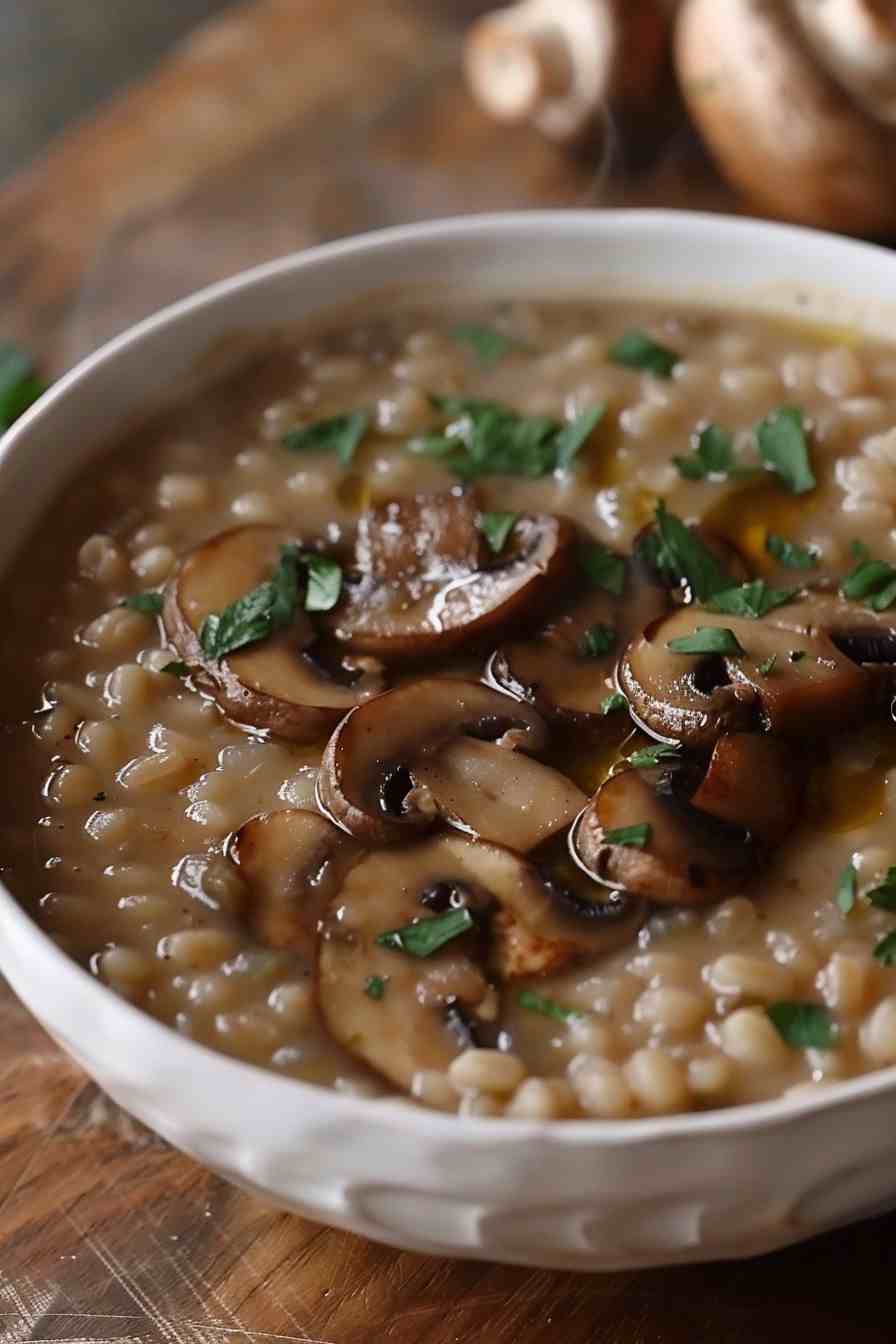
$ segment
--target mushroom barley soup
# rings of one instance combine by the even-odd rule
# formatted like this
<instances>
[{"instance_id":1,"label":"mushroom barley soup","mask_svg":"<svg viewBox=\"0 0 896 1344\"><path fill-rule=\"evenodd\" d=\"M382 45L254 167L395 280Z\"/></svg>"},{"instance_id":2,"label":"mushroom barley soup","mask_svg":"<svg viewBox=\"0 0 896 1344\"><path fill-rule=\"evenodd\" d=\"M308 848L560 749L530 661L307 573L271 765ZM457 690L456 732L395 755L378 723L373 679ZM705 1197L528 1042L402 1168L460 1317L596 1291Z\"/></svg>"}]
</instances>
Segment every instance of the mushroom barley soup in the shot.
<instances>
[{"instance_id":1,"label":"mushroom barley soup","mask_svg":"<svg viewBox=\"0 0 896 1344\"><path fill-rule=\"evenodd\" d=\"M190 1038L288 1075L371 1097L401 1092L428 1106L488 1117L624 1117L734 1104L828 1084L896 1061L896 724L896 354L841 331L807 329L759 318L612 306L512 304L433 318L419 313L273 337L238 374L139 431L74 487L24 550L5 592L5 629L16 631L17 657L6 661L4 875L45 931L109 987Z\"/></svg>"}]
</instances>

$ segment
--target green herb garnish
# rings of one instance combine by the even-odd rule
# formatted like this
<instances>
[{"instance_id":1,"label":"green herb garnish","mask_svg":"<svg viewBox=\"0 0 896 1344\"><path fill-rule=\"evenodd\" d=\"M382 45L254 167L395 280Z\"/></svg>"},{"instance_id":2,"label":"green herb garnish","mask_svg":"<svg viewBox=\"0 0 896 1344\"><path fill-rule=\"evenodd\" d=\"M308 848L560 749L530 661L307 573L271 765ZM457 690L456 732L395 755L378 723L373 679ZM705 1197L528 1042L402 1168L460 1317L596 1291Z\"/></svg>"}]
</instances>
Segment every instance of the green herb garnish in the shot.
<instances>
[{"instance_id":1,"label":"green herb garnish","mask_svg":"<svg viewBox=\"0 0 896 1344\"><path fill-rule=\"evenodd\" d=\"M676 653L696 655L713 654L732 656L743 656L745 651L730 628L720 627L698 627L692 634L671 640L667 644L667 648Z\"/></svg>"},{"instance_id":2,"label":"green herb garnish","mask_svg":"<svg viewBox=\"0 0 896 1344\"><path fill-rule=\"evenodd\" d=\"M0 348L0 432L4 432L46 391L46 385L36 372L31 357L21 349L11 344L2 344Z\"/></svg>"},{"instance_id":3,"label":"green herb garnish","mask_svg":"<svg viewBox=\"0 0 896 1344\"><path fill-rule=\"evenodd\" d=\"M174 660L164 665L160 670L164 674L170 675L176 678L184 678L189 675L190 670L188 664L179 660Z\"/></svg>"},{"instance_id":4,"label":"green herb garnish","mask_svg":"<svg viewBox=\"0 0 896 1344\"><path fill-rule=\"evenodd\" d=\"M592 658L599 657L610 652L616 646L617 632L613 627L603 623L596 623L586 630L582 637L579 647L580 656Z\"/></svg>"},{"instance_id":5,"label":"green herb garnish","mask_svg":"<svg viewBox=\"0 0 896 1344\"><path fill-rule=\"evenodd\" d=\"M731 577L697 535L690 530L681 519L668 512L662 500L656 507L656 524L661 544L654 561L661 572L669 573L686 582L694 599L699 602L706 602L717 593L735 587Z\"/></svg>"},{"instance_id":6,"label":"green herb garnish","mask_svg":"<svg viewBox=\"0 0 896 1344\"><path fill-rule=\"evenodd\" d=\"M161 614L163 607L163 597L161 593L150 590L128 596L121 601L120 606L146 615L157 616Z\"/></svg>"},{"instance_id":7,"label":"green herb garnish","mask_svg":"<svg viewBox=\"0 0 896 1344\"><path fill-rule=\"evenodd\" d=\"M878 941L873 950L873 955L883 966L890 967L896 965L896 930L893 930Z\"/></svg>"},{"instance_id":8,"label":"green herb garnish","mask_svg":"<svg viewBox=\"0 0 896 1344\"><path fill-rule=\"evenodd\" d=\"M348 414L322 419L303 427L290 430L283 438L284 447L293 452L316 451L335 452L341 463L348 464L367 431L370 421L369 414L360 410Z\"/></svg>"},{"instance_id":9,"label":"green herb garnish","mask_svg":"<svg viewBox=\"0 0 896 1344\"><path fill-rule=\"evenodd\" d=\"M885 611L896 602L896 568L886 562L873 559L864 544L854 542L851 547L858 563L841 585L841 594L851 600L865 600L865 605L877 612Z\"/></svg>"},{"instance_id":10,"label":"green herb garnish","mask_svg":"<svg viewBox=\"0 0 896 1344\"><path fill-rule=\"evenodd\" d=\"M868 898L872 905L892 912L896 911L896 867L890 866L883 881L878 887L868 892Z\"/></svg>"},{"instance_id":11,"label":"green herb garnish","mask_svg":"<svg viewBox=\"0 0 896 1344\"><path fill-rule=\"evenodd\" d=\"M606 409L605 403L599 403L593 407L582 411L570 422L565 425L557 434L554 441L554 448L556 459L556 469L562 471L568 469L603 417Z\"/></svg>"},{"instance_id":12,"label":"green herb garnish","mask_svg":"<svg viewBox=\"0 0 896 1344\"><path fill-rule=\"evenodd\" d=\"M797 1049L807 1048L830 1049L836 1045L838 1034L837 1026L827 1008L822 1005L806 1002L781 1001L768 1006L767 1014L786 1044Z\"/></svg>"},{"instance_id":13,"label":"green herb garnish","mask_svg":"<svg viewBox=\"0 0 896 1344\"><path fill-rule=\"evenodd\" d=\"M777 655L773 654L758 666L758 672L763 676L769 676L775 669L777 662Z\"/></svg>"},{"instance_id":14,"label":"green herb garnish","mask_svg":"<svg viewBox=\"0 0 896 1344\"><path fill-rule=\"evenodd\" d=\"M816 480L811 465L808 440L805 430L802 411L798 407L784 406L768 415L755 429L761 457L768 467L781 477L793 494L803 494L815 488Z\"/></svg>"},{"instance_id":15,"label":"green herb garnish","mask_svg":"<svg viewBox=\"0 0 896 1344\"><path fill-rule=\"evenodd\" d=\"M640 823L624 827L608 830L604 832L603 838L606 844L627 847L645 848L651 836L651 827L649 823Z\"/></svg>"},{"instance_id":16,"label":"green herb garnish","mask_svg":"<svg viewBox=\"0 0 896 1344\"><path fill-rule=\"evenodd\" d=\"M364 987L364 993L371 999L375 1001L379 1001L383 999L386 991L387 980L379 975L372 975L366 979Z\"/></svg>"},{"instance_id":17,"label":"green herb garnish","mask_svg":"<svg viewBox=\"0 0 896 1344\"><path fill-rule=\"evenodd\" d=\"M531 990L523 990L518 997L518 1004L525 1009L558 1021L567 1022L582 1015L578 1010L565 1008L554 1000Z\"/></svg>"},{"instance_id":18,"label":"green herb garnish","mask_svg":"<svg viewBox=\"0 0 896 1344\"><path fill-rule=\"evenodd\" d=\"M376 941L379 945L420 958L427 958L446 944L474 927L474 920L469 908L452 909L443 914L407 925L402 928L385 932L377 936Z\"/></svg>"},{"instance_id":19,"label":"green herb garnish","mask_svg":"<svg viewBox=\"0 0 896 1344\"><path fill-rule=\"evenodd\" d=\"M523 348L521 342L494 328L474 323L462 323L456 325L451 332L452 339L459 344L469 346L481 368L489 368L496 364L511 350Z\"/></svg>"},{"instance_id":20,"label":"green herb garnish","mask_svg":"<svg viewBox=\"0 0 896 1344\"><path fill-rule=\"evenodd\" d=\"M602 715L607 715L616 711L624 709L628 709L628 701L626 696L622 693L617 691L606 697L602 702L600 707Z\"/></svg>"},{"instance_id":21,"label":"green herb garnish","mask_svg":"<svg viewBox=\"0 0 896 1344\"><path fill-rule=\"evenodd\" d=\"M839 876L836 891L836 903L841 912L845 915L849 914L855 906L857 889L857 872L854 864L851 859Z\"/></svg>"},{"instance_id":22,"label":"green herb garnish","mask_svg":"<svg viewBox=\"0 0 896 1344\"><path fill-rule=\"evenodd\" d=\"M764 579L757 579L714 595L707 605L711 610L751 619L759 619L775 608L791 601L798 590L777 590L769 588Z\"/></svg>"},{"instance_id":23,"label":"green herb garnish","mask_svg":"<svg viewBox=\"0 0 896 1344\"><path fill-rule=\"evenodd\" d=\"M513 512L487 512L480 514L478 524L480 529L493 553L498 554L502 551L508 537L520 515Z\"/></svg>"},{"instance_id":24,"label":"green herb garnish","mask_svg":"<svg viewBox=\"0 0 896 1344\"><path fill-rule=\"evenodd\" d=\"M410 440L406 446L410 452L439 458L452 470L464 478L500 474L540 477L560 468L567 468L604 412L602 406L583 411L568 425L546 416L525 417L498 403L466 398L431 396L430 401L450 420L443 433Z\"/></svg>"},{"instance_id":25,"label":"green herb garnish","mask_svg":"<svg viewBox=\"0 0 896 1344\"><path fill-rule=\"evenodd\" d=\"M305 609L310 612L323 612L331 610L339 600L342 582L342 570L339 564L328 557L312 552L302 552L298 558L307 570L307 581Z\"/></svg>"},{"instance_id":26,"label":"green herb garnish","mask_svg":"<svg viewBox=\"0 0 896 1344\"><path fill-rule=\"evenodd\" d=\"M776 559L785 567L795 569L808 569L817 567L818 561L818 554L815 549L801 546L775 534L769 534L766 539L765 548L767 553Z\"/></svg>"},{"instance_id":27,"label":"green herb garnish","mask_svg":"<svg viewBox=\"0 0 896 1344\"><path fill-rule=\"evenodd\" d=\"M327 557L311 552L301 551L293 544L281 547L279 563L271 578L232 603L220 613L209 614L203 622L199 633L200 645L208 658L218 659L267 637L291 623L299 603L299 568L307 569L305 608L310 611L328 611L338 602L342 578L341 566Z\"/></svg>"},{"instance_id":28,"label":"green herb garnish","mask_svg":"<svg viewBox=\"0 0 896 1344\"><path fill-rule=\"evenodd\" d=\"M718 424L708 424L696 436L696 444L690 457L674 457L673 461L682 477L692 480L703 480L711 477L726 478L753 474L753 469L739 466L733 452L733 436Z\"/></svg>"},{"instance_id":29,"label":"green herb garnish","mask_svg":"<svg viewBox=\"0 0 896 1344\"><path fill-rule=\"evenodd\" d=\"M608 357L611 362L627 367L645 370L660 378L669 378L676 364L680 361L681 357L677 352L657 342L641 329L630 329L609 348Z\"/></svg>"},{"instance_id":30,"label":"green herb garnish","mask_svg":"<svg viewBox=\"0 0 896 1344\"><path fill-rule=\"evenodd\" d=\"M626 565L624 558L616 554L600 543L596 542L584 545L579 552L579 561L580 567L591 584L596 587L602 588L615 596L621 596L625 585Z\"/></svg>"},{"instance_id":31,"label":"green herb garnish","mask_svg":"<svg viewBox=\"0 0 896 1344\"><path fill-rule=\"evenodd\" d=\"M657 766L664 761L678 761L680 748L676 745L670 744L657 743L637 751L628 757L629 764L636 769L645 769Z\"/></svg>"}]
</instances>

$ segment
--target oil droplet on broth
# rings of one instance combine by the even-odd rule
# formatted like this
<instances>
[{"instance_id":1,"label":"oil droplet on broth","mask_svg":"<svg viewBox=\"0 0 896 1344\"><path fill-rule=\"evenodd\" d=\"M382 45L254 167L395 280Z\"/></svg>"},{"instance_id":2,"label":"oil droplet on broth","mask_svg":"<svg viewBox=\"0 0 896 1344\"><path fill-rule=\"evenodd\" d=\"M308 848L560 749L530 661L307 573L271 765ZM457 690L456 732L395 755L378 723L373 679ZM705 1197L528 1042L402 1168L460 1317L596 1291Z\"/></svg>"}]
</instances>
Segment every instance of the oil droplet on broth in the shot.
<instances>
[{"instance_id":1,"label":"oil droplet on broth","mask_svg":"<svg viewBox=\"0 0 896 1344\"><path fill-rule=\"evenodd\" d=\"M806 521L811 514L804 497L790 494L775 477L767 477L733 490L705 513L703 521L706 529L730 540L759 573L767 573L777 568L764 549L768 535L774 533L798 542L804 532Z\"/></svg>"}]
</instances>

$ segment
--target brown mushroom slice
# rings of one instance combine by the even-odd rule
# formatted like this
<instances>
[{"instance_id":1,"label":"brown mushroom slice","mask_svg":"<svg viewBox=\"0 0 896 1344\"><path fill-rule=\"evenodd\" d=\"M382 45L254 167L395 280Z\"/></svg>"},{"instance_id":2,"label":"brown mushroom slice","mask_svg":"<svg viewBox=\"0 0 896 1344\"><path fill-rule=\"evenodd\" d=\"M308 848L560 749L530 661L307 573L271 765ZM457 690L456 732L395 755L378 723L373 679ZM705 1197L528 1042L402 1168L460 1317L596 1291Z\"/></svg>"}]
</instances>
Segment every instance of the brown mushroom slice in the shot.
<instances>
[{"instance_id":1,"label":"brown mushroom slice","mask_svg":"<svg viewBox=\"0 0 896 1344\"><path fill-rule=\"evenodd\" d=\"M319 1002L326 1027L341 1045L400 1088L411 1091L415 1074L423 1069L445 1071L455 1057L471 1044L486 1044L489 1028L478 1013L489 992L487 939L490 921L496 937L491 962L512 975L530 975L562 965L575 956L598 955L619 945L619 939L633 936L643 912L640 904L614 896L579 911L578 902L548 887L536 866L508 849L455 835L419 841L401 850L370 854L352 868L322 923L318 965ZM416 956L377 941L384 934L445 916L465 908L472 912L473 926L428 956ZM509 950L512 929L531 929L533 942ZM533 962L536 946L542 962Z\"/></svg>"},{"instance_id":2,"label":"brown mushroom slice","mask_svg":"<svg viewBox=\"0 0 896 1344\"><path fill-rule=\"evenodd\" d=\"M716 614L689 605L652 627L630 645L619 667L619 682L637 720L655 737L708 750L722 733L763 729L779 734L803 736L839 730L868 711L874 684L866 671L845 655L823 631L797 624L786 608L759 620ZM671 642L714 627L731 631L744 651L743 655L683 654L668 647Z\"/></svg>"},{"instance_id":3,"label":"brown mushroom slice","mask_svg":"<svg viewBox=\"0 0 896 1344\"><path fill-rule=\"evenodd\" d=\"M563 773L528 757L490 742L462 736L410 763L408 769L415 786L413 796L424 807L423 789L437 812L449 824L487 841L499 843L524 854L562 830L568 829L588 799Z\"/></svg>"},{"instance_id":4,"label":"brown mushroom slice","mask_svg":"<svg viewBox=\"0 0 896 1344\"><path fill-rule=\"evenodd\" d=\"M183 661L200 670L198 681L209 689L223 711L235 721L271 731L296 742L312 742L324 737L348 710L382 689L379 670L336 661L331 672L315 656L316 631L305 611L298 611L290 628L218 660L207 657L198 637L205 617L221 611L271 577L278 562L281 546L296 538L282 528L249 525L220 534L190 553L181 563L166 589L163 616L166 633Z\"/></svg>"},{"instance_id":5,"label":"brown mushroom slice","mask_svg":"<svg viewBox=\"0 0 896 1344\"><path fill-rule=\"evenodd\" d=\"M351 711L332 735L323 754L318 787L320 805L338 825L368 845L394 844L433 824L439 813L425 790L415 791L408 763L420 763L452 739L463 736L497 742L502 750L521 748L534 753L547 745L547 727L534 709L480 683L448 678L430 678L405 684Z\"/></svg>"},{"instance_id":6,"label":"brown mushroom slice","mask_svg":"<svg viewBox=\"0 0 896 1344\"><path fill-rule=\"evenodd\" d=\"M247 883L249 895L246 904L247 923L254 937L268 948L292 950L312 965L315 951L318 924L325 907L338 888L347 864L358 854L356 845L320 814L300 809L286 809L253 816L238 829L227 853Z\"/></svg>"},{"instance_id":7,"label":"brown mushroom slice","mask_svg":"<svg viewBox=\"0 0 896 1344\"><path fill-rule=\"evenodd\" d=\"M537 609L573 571L575 529L567 520L547 515L523 515L517 519L499 555L488 553L477 525L478 509L474 493L457 487L440 495L421 496L384 505L365 513L359 525L356 553L357 580L346 582L341 603L325 620L336 639L351 651L390 660L441 654L498 627L504 627Z\"/></svg>"},{"instance_id":8,"label":"brown mushroom slice","mask_svg":"<svg viewBox=\"0 0 896 1344\"><path fill-rule=\"evenodd\" d=\"M799 819L805 792L806 776L802 761L790 744L767 735L747 734L730 734L719 737L702 780L689 799L690 806L730 824L744 828L765 845L775 847L786 839Z\"/></svg>"},{"instance_id":9,"label":"brown mushroom slice","mask_svg":"<svg viewBox=\"0 0 896 1344\"><path fill-rule=\"evenodd\" d=\"M627 769L609 778L583 813L573 835L577 855L598 880L660 904L693 906L716 901L745 885L757 867L757 852L754 840L743 826L733 825L694 808L678 791L675 771ZM638 827L644 843L636 843Z\"/></svg>"}]
</instances>

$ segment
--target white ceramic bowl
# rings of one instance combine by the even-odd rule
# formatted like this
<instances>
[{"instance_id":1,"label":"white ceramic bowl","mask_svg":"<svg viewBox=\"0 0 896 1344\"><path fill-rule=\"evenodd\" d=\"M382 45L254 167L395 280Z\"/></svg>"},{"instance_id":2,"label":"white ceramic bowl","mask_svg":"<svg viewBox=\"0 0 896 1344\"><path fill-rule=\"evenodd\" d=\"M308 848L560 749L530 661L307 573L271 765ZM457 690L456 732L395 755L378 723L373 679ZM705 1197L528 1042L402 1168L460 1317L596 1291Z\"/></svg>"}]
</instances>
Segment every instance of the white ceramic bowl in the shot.
<instances>
[{"instance_id":1,"label":"white ceramic bowl","mask_svg":"<svg viewBox=\"0 0 896 1344\"><path fill-rule=\"evenodd\" d=\"M613 1268L756 1254L896 1204L896 1069L885 1070L813 1096L704 1114L619 1122L533 1122L449 1117L393 1101L358 1100L242 1064L184 1039L117 997L61 953L4 891L0 891L0 969L37 1018L119 1104L199 1161L283 1207L405 1248L548 1267ZM896 338L896 256L880 249L815 233L748 221L665 212L565 212L463 219L383 232L290 257L215 286L137 326L68 373L6 436L0 452L0 565L6 565L20 540L71 476L140 410L160 403L220 338L297 319L396 284L429 300L440 286L482 294L561 296L618 294L715 302L857 326Z\"/></svg>"}]
</instances>

